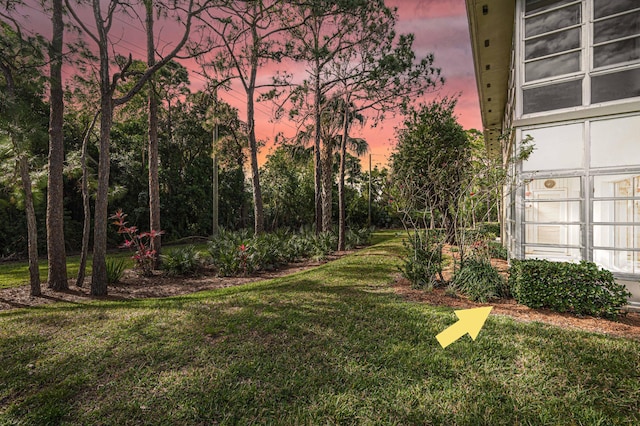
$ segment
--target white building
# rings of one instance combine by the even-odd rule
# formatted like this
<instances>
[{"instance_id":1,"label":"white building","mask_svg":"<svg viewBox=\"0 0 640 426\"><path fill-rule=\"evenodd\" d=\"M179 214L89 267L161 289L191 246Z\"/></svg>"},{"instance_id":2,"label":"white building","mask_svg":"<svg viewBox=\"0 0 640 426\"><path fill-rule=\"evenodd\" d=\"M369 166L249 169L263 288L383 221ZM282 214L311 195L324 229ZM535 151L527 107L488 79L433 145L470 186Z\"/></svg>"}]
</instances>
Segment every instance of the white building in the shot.
<instances>
[{"instance_id":1,"label":"white building","mask_svg":"<svg viewBox=\"0 0 640 426\"><path fill-rule=\"evenodd\" d=\"M527 160L513 165L512 170L517 183L506 191L503 238L513 258L538 258L562 261L590 260L611 271L631 291L630 308L640 308L640 0L466 0L485 137L489 151L500 152L507 158L517 152L519 144L528 135L533 136L534 152Z\"/></svg>"}]
</instances>

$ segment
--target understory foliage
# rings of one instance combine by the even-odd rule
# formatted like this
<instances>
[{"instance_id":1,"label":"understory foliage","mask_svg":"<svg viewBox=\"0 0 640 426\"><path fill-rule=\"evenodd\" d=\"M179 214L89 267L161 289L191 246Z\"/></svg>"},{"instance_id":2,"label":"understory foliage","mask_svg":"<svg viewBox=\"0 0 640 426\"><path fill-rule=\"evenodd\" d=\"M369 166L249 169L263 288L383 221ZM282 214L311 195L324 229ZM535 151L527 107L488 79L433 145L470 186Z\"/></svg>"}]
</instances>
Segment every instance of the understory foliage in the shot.
<instances>
[{"instance_id":1,"label":"understory foliage","mask_svg":"<svg viewBox=\"0 0 640 426\"><path fill-rule=\"evenodd\" d=\"M479 259L468 259L465 263L455 274L451 283L451 287L467 296L471 300L484 303L488 301L505 297L509 294L506 281L490 263Z\"/></svg>"},{"instance_id":2,"label":"understory foliage","mask_svg":"<svg viewBox=\"0 0 640 426\"><path fill-rule=\"evenodd\" d=\"M112 224L118 227L117 233L124 235L125 239L124 243L119 247L123 248L127 248L132 251L136 270L143 276L152 276L153 266L156 260L157 256L156 251L151 248L151 240L157 236L164 234L163 231L152 230L148 232L142 232L141 234L136 226L129 226L125 220L127 216L120 208L117 212L108 219L114 220Z\"/></svg>"},{"instance_id":3,"label":"understory foliage","mask_svg":"<svg viewBox=\"0 0 640 426\"><path fill-rule=\"evenodd\" d=\"M407 258L404 263L400 268L403 277L410 281L413 288L431 289L439 283L445 282L442 275L443 261L443 253L444 239L442 233L437 230L426 230L424 231L415 231L408 239L403 241L404 245L408 252Z\"/></svg>"},{"instance_id":4,"label":"understory foliage","mask_svg":"<svg viewBox=\"0 0 640 426\"><path fill-rule=\"evenodd\" d=\"M220 276L248 275L258 271L274 270L287 264L309 258L322 259L334 251L337 244L337 237L335 233L329 232L316 233L306 230L296 233L286 230L281 230L271 233L264 233L256 235L245 230L235 232L222 229L217 236L208 243L207 251L209 256L208 263L215 268ZM347 235L348 239L347 244L352 248L370 243L370 229L351 230Z\"/></svg>"},{"instance_id":5,"label":"understory foliage","mask_svg":"<svg viewBox=\"0 0 640 426\"><path fill-rule=\"evenodd\" d=\"M456 271L451 283L451 288L462 293L472 300L478 302L485 302L500 298L507 297L509 294L507 282L503 276L495 269L491 263L492 254L488 239L479 239L472 244L468 251L468 256Z\"/></svg>"},{"instance_id":6,"label":"understory foliage","mask_svg":"<svg viewBox=\"0 0 640 426\"><path fill-rule=\"evenodd\" d=\"M618 315L621 307L626 304L630 294L623 285L616 282L613 275L610 271L598 268L596 264L592 262L583 261L579 263L557 262L535 259L513 260L510 271L509 286L516 300L520 303L533 308L547 308L560 312L570 312L575 314L608 317L614 317Z\"/></svg>"},{"instance_id":7,"label":"understory foliage","mask_svg":"<svg viewBox=\"0 0 640 426\"><path fill-rule=\"evenodd\" d=\"M122 278L126 265L125 260L116 258L108 258L106 261L107 283L112 284L118 283Z\"/></svg>"},{"instance_id":8,"label":"understory foliage","mask_svg":"<svg viewBox=\"0 0 640 426\"><path fill-rule=\"evenodd\" d=\"M201 266L201 259L200 255L194 246L190 245L189 246L171 249L161 256L162 262L161 266L167 276L180 276L193 275L198 272Z\"/></svg>"}]
</instances>

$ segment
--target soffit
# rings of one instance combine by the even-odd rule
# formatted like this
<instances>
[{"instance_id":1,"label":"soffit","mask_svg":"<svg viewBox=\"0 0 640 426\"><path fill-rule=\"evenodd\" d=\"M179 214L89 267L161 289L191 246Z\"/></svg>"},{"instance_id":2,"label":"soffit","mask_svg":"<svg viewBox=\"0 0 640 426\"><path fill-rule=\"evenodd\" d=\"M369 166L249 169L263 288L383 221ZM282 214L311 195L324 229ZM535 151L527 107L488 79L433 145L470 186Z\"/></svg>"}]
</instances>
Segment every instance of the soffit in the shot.
<instances>
[{"instance_id":1,"label":"soffit","mask_svg":"<svg viewBox=\"0 0 640 426\"><path fill-rule=\"evenodd\" d=\"M502 131L502 124L505 114L505 106L508 100L508 88L511 60L512 41L514 32L515 0L466 0L467 14L469 23L476 78L486 145L489 152L495 154L500 153L500 142L499 138Z\"/></svg>"}]
</instances>

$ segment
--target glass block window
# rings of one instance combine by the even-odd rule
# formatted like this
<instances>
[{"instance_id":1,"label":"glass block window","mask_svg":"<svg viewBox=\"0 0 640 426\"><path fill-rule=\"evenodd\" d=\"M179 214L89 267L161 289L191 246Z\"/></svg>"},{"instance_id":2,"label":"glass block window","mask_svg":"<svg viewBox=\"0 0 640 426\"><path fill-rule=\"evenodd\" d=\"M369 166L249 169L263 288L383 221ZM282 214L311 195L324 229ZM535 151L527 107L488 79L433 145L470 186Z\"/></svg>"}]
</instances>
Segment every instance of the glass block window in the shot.
<instances>
[{"instance_id":1,"label":"glass block window","mask_svg":"<svg viewBox=\"0 0 640 426\"><path fill-rule=\"evenodd\" d=\"M640 174L627 174L621 175L593 176L593 190L592 211L593 259L595 263L614 272L634 274L640 274Z\"/></svg>"}]
</instances>

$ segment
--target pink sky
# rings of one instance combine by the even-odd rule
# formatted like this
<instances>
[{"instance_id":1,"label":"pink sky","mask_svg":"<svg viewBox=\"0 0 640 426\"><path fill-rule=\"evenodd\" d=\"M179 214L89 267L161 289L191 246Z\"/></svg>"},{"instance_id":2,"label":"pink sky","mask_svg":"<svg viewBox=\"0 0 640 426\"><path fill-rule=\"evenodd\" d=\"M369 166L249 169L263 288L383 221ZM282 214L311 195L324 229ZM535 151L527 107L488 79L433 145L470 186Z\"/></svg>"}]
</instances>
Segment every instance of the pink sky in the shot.
<instances>
[{"instance_id":1,"label":"pink sky","mask_svg":"<svg viewBox=\"0 0 640 426\"><path fill-rule=\"evenodd\" d=\"M441 68L446 81L445 85L436 93L425 96L425 102L438 97L460 95L456 111L459 121L465 129L475 128L481 129L481 122L465 6L464 0L387 0L387 4L398 8L399 19L397 33L411 33L415 35L414 47L417 57L421 58L430 53L434 53L436 66ZM374 129L368 126L362 129L354 129L354 136L364 137L369 143L374 165L387 163L395 142L395 128L399 123L399 119L389 119ZM289 135L295 131L292 123L274 123L270 121L270 104L259 104L257 109L256 126L258 137L264 140L272 141L275 134L280 130ZM228 101L244 111L241 101L243 94L235 92L221 95ZM263 160L269 150L269 142L259 157ZM363 167L368 167L368 161L363 163Z\"/></svg>"},{"instance_id":2,"label":"pink sky","mask_svg":"<svg viewBox=\"0 0 640 426\"><path fill-rule=\"evenodd\" d=\"M397 27L397 33L411 33L415 35L414 47L417 57L421 58L432 52L435 56L435 66L440 67L446 80L445 85L436 93L425 96L424 101L439 97L460 94L456 112L460 123L466 128L481 128L481 123L464 0L387 0L387 5L398 7L399 21ZM354 129L354 136L363 137L369 142L374 164L386 163L392 150L395 137L394 130L400 119L389 119L374 129L367 127L360 129ZM110 34L117 40L119 49L132 53L135 58L146 59L144 44L144 32L135 21L119 18ZM268 152L275 135L282 130L289 137L295 133L295 124L286 122L272 122L271 117L271 104L261 103L256 106L256 126L257 136L268 143L260 155L261 163ZM40 28L44 35L49 36L50 19L34 7L27 9L31 28ZM240 109L241 118L245 119L244 92L235 86L231 92L220 92L220 97ZM204 78L191 73L192 90L198 90L204 86ZM161 28L160 40L171 40L171 32L168 27ZM261 78L268 78L266 68Z\"/></svg>"}]
</instances>

